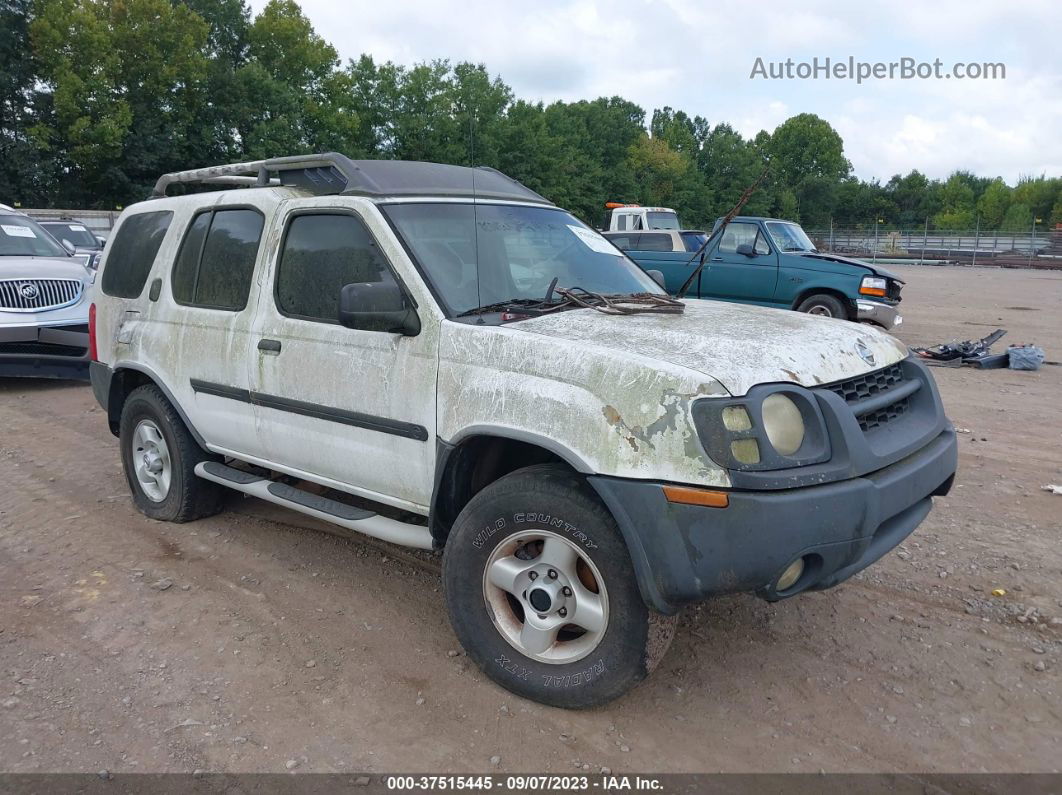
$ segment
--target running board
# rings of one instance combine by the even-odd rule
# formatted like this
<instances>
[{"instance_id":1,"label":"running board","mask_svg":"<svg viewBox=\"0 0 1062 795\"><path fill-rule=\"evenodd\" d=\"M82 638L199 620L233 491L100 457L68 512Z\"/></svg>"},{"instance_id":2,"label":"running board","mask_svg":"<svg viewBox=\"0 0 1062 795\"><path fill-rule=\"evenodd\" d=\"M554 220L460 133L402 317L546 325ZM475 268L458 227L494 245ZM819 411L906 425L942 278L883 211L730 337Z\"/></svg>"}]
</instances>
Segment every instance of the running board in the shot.
<instances>
[{"instance_id":1,"label":"running board","mask_svg":"<svg viewBox=\"0 0 1062 795\"><path fill-rule=\"evenodd\" d=\"M405 546L429 550L433 548L432 535L427 527L401 522L281 483L212 461L198 463L194 469L197 476L261 499L378 539Z\"/></svg>"}]
</instances>

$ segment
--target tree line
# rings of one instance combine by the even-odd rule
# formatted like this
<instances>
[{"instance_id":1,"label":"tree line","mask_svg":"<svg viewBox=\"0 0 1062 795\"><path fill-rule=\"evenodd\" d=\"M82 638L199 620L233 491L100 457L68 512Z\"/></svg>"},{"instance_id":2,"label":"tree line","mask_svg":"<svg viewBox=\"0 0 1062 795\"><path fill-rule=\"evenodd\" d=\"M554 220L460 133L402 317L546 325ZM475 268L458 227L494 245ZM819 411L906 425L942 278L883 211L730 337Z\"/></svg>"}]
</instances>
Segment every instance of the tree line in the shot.
<instances>
[{"instance_id":1,"label":"tree line","mask_svg":"<svg viewBox=\"0 0 1062 795\"><path fill-rule=\"evenodd\" d=\"M317 33L294 0L272 0L254 17L244 0L0 0L0 201L38 207L113 208L143 199L160 173L222 163L317 151L339 151L355 158L393 158L494 166L592 223L602 220L606 200L674 206L688 227L704 227L729 208L769 161L770 175L746 207L746 213L796 219L810 227L882 223L904 227L921 226L928 217L931 228L1027 230L1035 217L1045 224L1062 223L1062 178L1024 177L1016 185L958 170L946 180L932 180L915 170L882 183L855 178L838 133L824 120L807 112L748 139L723 122L717 123L668 107L647 111L620 96L549 104L524 101L482 64L437 60L409 66L377 62L368 54L342 64L334 47Z\"/></svg>"}]
</instances>

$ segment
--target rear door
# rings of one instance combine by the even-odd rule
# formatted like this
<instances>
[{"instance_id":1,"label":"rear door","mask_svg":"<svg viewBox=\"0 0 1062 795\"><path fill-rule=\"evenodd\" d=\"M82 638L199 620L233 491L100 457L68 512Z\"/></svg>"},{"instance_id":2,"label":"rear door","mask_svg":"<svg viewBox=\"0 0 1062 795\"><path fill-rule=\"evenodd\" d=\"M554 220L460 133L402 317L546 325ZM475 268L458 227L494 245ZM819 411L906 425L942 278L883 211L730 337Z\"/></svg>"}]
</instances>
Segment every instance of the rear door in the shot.
<instances>
[{"instance_id":1,"label":"rear door","mask_svg":"<svg viewBox=\"0 0 1062 795\"><path fill-rule=\"evenodd\" d=\"M700 297L767 305L773 305L778 275L778 255L757 223L736 221L730 223L719 240L709 252L708 267L702 274L699 283ZM753 253L749 255L738 253L737 248L743 245L749 245Z\"/></svg>"},{"instance_id":2,"label":"rear door","mask_svg":"<svg viewBox=\"0 0 1062 795\"><path fill-rule=\"evenodd\" d=\"M249 395L250 335L257 297L254 289L256 268L263 259L261 240L267 214L277 202L265 191L241 204L226 204L224 195L218 203L181 216L183 231L171 268L159 274L150 287L140 334L141 361L152 362L211 449L253 456L261 452Z\"/></svg>"},{"instance_id":3,"label":"rear door","mask_svg":"<svg viewBox=\"0 0 1062 795\"><path fill-rule=\"evenodd\" d=\"M279 245L263 283L253 339L252 392L264 457L281 469L376 500L420 512L426 511L433 484L436 427L437 327L424 304L424 293L413 290L394 270L395 259L404 258L383 218L371 203L330 197L300 202L283 214L278 225ZM423 330L414 338L371 328L347 328L338 323L338 296L345 283L398 281L418 305Z\"/></svg>"}]
</instances>

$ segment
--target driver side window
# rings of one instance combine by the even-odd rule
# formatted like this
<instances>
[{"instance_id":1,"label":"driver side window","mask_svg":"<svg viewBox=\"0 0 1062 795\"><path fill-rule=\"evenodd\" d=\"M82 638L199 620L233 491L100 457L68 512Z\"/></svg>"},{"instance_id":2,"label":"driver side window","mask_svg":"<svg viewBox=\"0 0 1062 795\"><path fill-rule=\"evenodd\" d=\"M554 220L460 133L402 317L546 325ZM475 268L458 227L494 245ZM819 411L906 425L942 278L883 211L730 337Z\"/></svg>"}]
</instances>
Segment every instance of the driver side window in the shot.
<instances>
[{"instance_id":1,"label":"driver side window","mask_svg":"<svg viewBox=\"0 0 1062 795\"><path fill-rule=\"evenodd\" d=\"M757 224L744 222L735 222L729 224L724 232L719 245L719 252L723 254L736 254L738 246L744 244L752 246L755 254L760 255L770 254L770 248L761 232Z\"/></svg>"}]
</instances>

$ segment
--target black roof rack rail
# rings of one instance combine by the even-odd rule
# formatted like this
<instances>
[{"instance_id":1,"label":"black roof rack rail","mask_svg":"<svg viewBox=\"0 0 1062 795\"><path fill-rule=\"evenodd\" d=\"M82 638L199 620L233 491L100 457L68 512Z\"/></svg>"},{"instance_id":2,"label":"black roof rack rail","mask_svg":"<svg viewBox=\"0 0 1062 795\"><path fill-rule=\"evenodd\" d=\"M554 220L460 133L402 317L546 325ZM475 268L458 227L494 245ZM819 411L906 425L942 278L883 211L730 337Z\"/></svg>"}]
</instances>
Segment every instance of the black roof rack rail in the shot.
<instances>
[{"instance_id":1,"label":"black roof rack rail","mask_svg":"<svg viewBox=\"0 0 1062 795\"><path fill-rule=\"evenodd\" d=\"M181 183L190 184L239 185L247 187L288 186L304 189L316 195L361 195L378 197L433 196L479 198L537 203L552 206L551 202L515 180L490 167L469 167L417 161L381 160L353 160L337 152L274 158L215 166L165 174L159 177L152 192L152 198L164 198L170 185Z\"/></svg>"}]
</instances>

